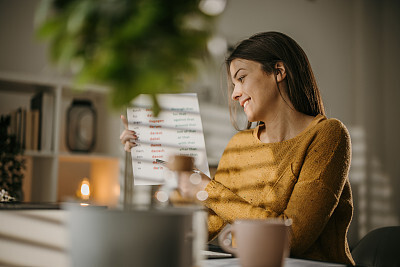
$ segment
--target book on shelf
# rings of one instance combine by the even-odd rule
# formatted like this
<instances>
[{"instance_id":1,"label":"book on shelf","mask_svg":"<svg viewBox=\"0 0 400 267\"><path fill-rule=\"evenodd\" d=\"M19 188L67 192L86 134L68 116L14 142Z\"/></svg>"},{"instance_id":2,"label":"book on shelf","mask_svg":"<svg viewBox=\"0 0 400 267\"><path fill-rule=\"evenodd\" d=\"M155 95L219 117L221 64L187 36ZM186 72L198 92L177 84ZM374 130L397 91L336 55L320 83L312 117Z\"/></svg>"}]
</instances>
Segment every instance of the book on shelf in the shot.
<instances>
[{"instance_id":1,"label":"book on shelf","mask_svg":"<svg viewBox=\"0 0 400 267\"><path fill-rule=\"evenodd\" d=\"M26 109L24 108L20 108L21 115L20 126L19 142L20 145L24 150L25 146L25 140L26 122Z\"/></svg>"},{"instance_id":2,"label":"book on shelf","mask_svg":"<svg viewBox=\"0 0 400 267\"><path fill-rule=\"evenodd\" d=\"M8 132L10 135L14 135L16 139L16 142L21 146L19 147L24 148L25 130L25 109L21 107L9 113L8 115L10 118L10 123L8 127Z\"/></svg>"},{"instance_id":3,"label":"book on shelf","mask_svg":"<svg viewBox=\"0 0 400 267\"><path fill-rule=\"evenodd\" d=\"M45 91L40 91L32 97L31 102L31 110L37 110L39 118L38 127L38 134L37 138L38 150L45 151L50 151L52 148L52 139L53 121L54 97L50 94L43 92Z\"/></svg>"},{"instance_id":4,"label":"book on shelf","mask_svg":"<svg viewBox=\"0 0 400 267\"><path fill-rule=\"evenodd\" d=\"M31 116L32 124L32 134L31 139L32 145L31 149L34 150L40 150L39 144L40 138L39 140L40 134L40 122L39 115L40 115L38 110L33 110L31 111L32 117Z\"/></svg>"},{"instance_id":5,"label":"book on shelf","mask_svg":"<svg viewBox=\"0 0 400 267\"><path fill-rule=\"evenodd\" d=\"M38 146L39 126L39 112L36 110L27 110L23 113L25 113L24 118L25 116L25 122L23 134L24 135L23 139L24 149L27 150L38 150Z\"/></svg>"},{"instance_id":6,"label":"book on shelf","mask_svg":"<svg viewBox=\"0 0 400 267\"><path fill-rule=\"evenodd\" d=\"M42 91L35 94L31 99L30 106L22 106L10 111L4 115L10 117L10 123L7 130L8 133L15 136L17 142L22 149L27 150L51 151L53 144L52 145L53 140L52 135L53 128L54 96L48 93Z\"/></svg>"},{"instance_id":7,"label":"book on shelf","mask_svg":"<svg viewBox=\"0 0 400 267\"><path fill-rule=\"evenodd\" d=\"M24 144L25 144L24 148L27 150L31 150L33 146L32 145L32 114L31 110L26 110L25 115L25 133Z\"/></svg>"},{"instance_id":8,"label":"book on shelf","mask_svg":"<svg viewBox=\"0 0 400 267\"><path fill-rule=\"evenodd\" d=\"M21 138L22 132L21 134L22 122L22 110L23 109L19 108L16 110L15 121L16 128L15 131L16 141L19 142Z\"/></svg>"},{"instance_id":9,"label":"book on shelf","mask_svg":"<svg viewBox=\"0 0 400 267\"><path fill-rule=\"evenodd\" d=\"M10 115L9 133L9 134L14 135L16 135L17 131L17 122L16 124L17 118L16 119L17 113L17 111L15 110L11 112L10 111L9 117Z\"/></svg>"}]
</instances>

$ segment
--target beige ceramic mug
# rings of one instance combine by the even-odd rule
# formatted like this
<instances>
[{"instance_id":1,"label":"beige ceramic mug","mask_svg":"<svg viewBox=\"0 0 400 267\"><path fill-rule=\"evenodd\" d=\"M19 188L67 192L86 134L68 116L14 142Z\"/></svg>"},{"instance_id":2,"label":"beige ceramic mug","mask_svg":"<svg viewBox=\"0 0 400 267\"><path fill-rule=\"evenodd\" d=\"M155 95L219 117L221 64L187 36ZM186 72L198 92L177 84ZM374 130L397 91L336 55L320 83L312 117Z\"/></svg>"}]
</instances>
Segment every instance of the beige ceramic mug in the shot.
<instances>
[{"instance_id":1,"label":"beige ceramic mug","mask_svg":"<svg viewBox=\"0 0 400 267\"><path fill-rule=\"evenodd\" d=\"M278 267L283 266L285 258L288 257L290 249L289 245L290 241L290 234L291 220L267 219L257 219L255 220L236 220L232 226L224 229L219 236L219 243L224 250L233 254L238 257L240 262L243 267ZM227 237L231 232L236 242L237 248L231 247L231 240Z\"/></svg>"}]
</instances>

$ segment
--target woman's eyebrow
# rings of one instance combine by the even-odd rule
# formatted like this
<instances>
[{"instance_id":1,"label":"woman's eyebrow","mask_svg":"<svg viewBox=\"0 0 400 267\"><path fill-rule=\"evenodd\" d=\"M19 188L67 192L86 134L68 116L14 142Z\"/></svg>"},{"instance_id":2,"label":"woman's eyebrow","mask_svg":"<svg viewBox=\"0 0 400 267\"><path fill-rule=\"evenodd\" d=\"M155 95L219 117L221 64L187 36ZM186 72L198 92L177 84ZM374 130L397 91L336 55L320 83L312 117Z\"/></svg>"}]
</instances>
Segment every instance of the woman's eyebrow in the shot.
<instances>
[{"instance_id":1,"label":"woman's eyebrow","mask_svg":"<svg viewBox=\"0 0 400 267\"><path fill-rule=\"evenodd\" d=\"M233 79L234 78L235 79L236 78L239 71L242 70L243 70L243 68L239 68L234 75Z\"/></svg>"}]
</instances>

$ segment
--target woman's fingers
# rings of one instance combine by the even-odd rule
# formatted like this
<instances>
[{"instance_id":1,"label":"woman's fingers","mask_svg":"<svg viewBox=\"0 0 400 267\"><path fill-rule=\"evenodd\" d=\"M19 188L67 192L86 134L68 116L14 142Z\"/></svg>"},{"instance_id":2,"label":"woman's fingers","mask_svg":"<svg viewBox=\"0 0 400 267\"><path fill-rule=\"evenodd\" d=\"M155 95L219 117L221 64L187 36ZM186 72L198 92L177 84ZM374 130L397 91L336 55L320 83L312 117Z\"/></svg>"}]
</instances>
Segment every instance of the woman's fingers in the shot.
<instances>
[{"instance_id":1,"label":"woman's fingers","mask_svg":"<svg viewBox=\"0 0 400 267\"><path fill-rule=\"evenodd\" d=\"M138 139L136 132L128 129L128 122L125 116L121 115L121 121L122 121L125 128L125 130L121 133L120 138L121 142L124 146L124 148L127 152L129 150L130 152L130 148L136 146L136 143L133 141Z\"/></svg>"},{"instance_id":2,"label":"woman's fingers","mask_svg":"<svg viewBox=\"0 0 400 267\"><path fill-rule=\"evenodd\" d=\"M189 175L185 177L180 177L180 179L178 179L178 189L182 197L187 198L197 199L201 200L197 195L200 191L204 191L206 187L211 180L208 176L199 171L195 171Z\"/></svg>"},{"instance_id":3,"label":"woman's fingers","mask_svg":"<svg viewBox=\"0 0 400 267\"><path fill-rule=\"evenodd\" d=\"M122 115L121 114L121 119L124 125L125 129L128 129L128 122L126 117Z\"/></svg>"},{"instance_id":4,"label":"woman's fingers","mask_svg":"<svg viewBox=\"0 0 400 267\"><path fill-rule=\"evenodd\" d=\"M120 138L122 144L124 144L128 142L135 144L135 141L139 139L138 138L136 135L131 132L133 131L128 131L124 133L123 133Z\"/></svg>"},{"instance_id":5,"label":"woman's fingers","mask_svg":"<svg viewBox=\"0 0 400 267\"><path fill-rule=\"evenodd\" d=\"M131 152L131 148L136 146L136 143L126 142L124 146L124 150L127 152Z\"/></svg>"},{"instance_id":6,"label":"woman's fingers","mask_svg":"<svg viewBox=\"0 0 400 267\"><path fill-rule=\"evenodd\" d=\"M131 143L132 145L136 145L135 139L136 141L137 139L137 138L132 136L128 136L123 139L121 139L121 144L125 145L127 143Z\"/></svg>"},{"instance_id":7,"label":"woman's fingers","mask_svg":"<svg viewBox=\"0 0 400 267\"><path fill-rule=\"evenodd\" d=\"M121 142L124 139L128 139L125 137L129 136L128 140L129 139L137 139L137 136L135 131L128 130L125 130L121 133L120 138Z\"/></svg>"},{"instance_id":8,"label":"woman's fingers","mask_svg":"<svg viewBox=\"0 0 400 267\"><path fill-rule=\"evenodd\" d=\"M136 133L137 132L128 129L128 122L125 116L121 115L121 120L124 126L125 130L121 133L120 138L121 142L124 146L124 150L128 152L130 152L132 147L135 147L137 144L133 141L138 140Z\"/></svg>"}]
</instances>

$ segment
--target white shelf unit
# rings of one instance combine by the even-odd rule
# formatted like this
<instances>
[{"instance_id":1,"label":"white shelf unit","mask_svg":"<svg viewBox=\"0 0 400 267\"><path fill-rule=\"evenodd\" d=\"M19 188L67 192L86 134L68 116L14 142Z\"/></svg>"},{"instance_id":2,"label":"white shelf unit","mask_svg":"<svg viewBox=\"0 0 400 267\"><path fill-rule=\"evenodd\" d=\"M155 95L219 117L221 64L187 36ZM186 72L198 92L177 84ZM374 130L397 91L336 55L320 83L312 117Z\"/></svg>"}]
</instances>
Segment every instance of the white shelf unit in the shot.
<instances>
[{"instance_id":1,"label":"white shelf unit","mask_svg":"<svg viewBox=\"0 0 400 267\"><path fill-rule=\"evenodd\" d=\"M53 114L53 125L51 133L52 142L51 151L35 151L27 150L23 153L27 161L27 169L24 181L24 187L25 201L40 202L49 202L64 201L66 197L72 197L81 179L88 176L94 187L93 196L95 201L107 205L116 205L118 201L119 174L120 176L119 164L121 156L119 140L120 125L119 113L111 111L107 105L109 91L105 88L96 86L88 86L85 90L80 92L72 89L72 82L67 79L46 77L13 73L0 73L0 114L6 114L20 107L30 109L30 100L34 94L41 90L54 97ZM94 150L90 153L79 153L69 152L65 145L66 111L73 98L80 98L89 99L93 102L97 115L96 144Z\"/></svg>"}]
</instances>

